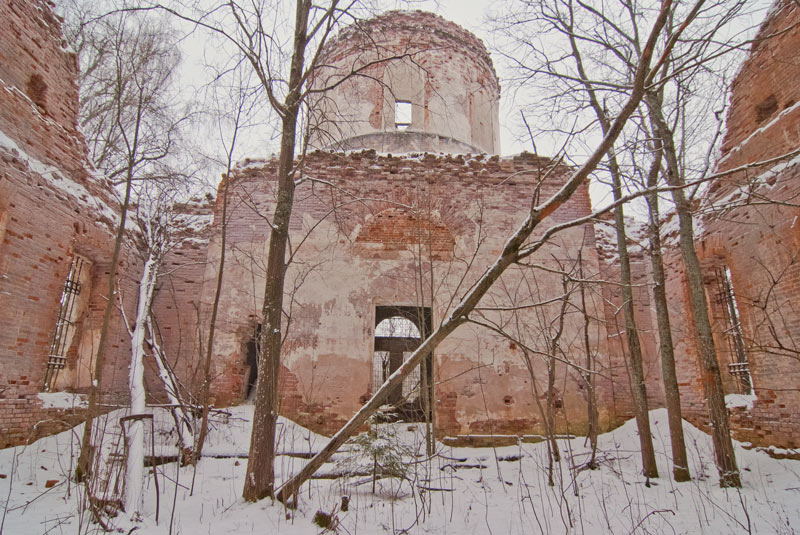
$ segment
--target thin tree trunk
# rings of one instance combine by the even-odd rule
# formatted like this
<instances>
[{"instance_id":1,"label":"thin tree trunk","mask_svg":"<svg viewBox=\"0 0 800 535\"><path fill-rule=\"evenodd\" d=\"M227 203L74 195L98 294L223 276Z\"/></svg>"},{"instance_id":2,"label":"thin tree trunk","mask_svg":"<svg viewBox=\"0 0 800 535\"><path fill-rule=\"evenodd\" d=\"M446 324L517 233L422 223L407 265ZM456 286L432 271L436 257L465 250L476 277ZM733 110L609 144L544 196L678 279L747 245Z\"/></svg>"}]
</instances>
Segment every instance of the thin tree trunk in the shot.
<instances>
[{"instance_id":1,"label":"thin tree trunk","mask_svg":"<svg viewBox=\"0 0 800 535\"><path fill-rule=\"evenodd\" d=\"M591 457L587 464L590 469L596 469L596 462L597 442L599 431L598 413L595 389L594 371L593 373L594 363L589 336L589 331L590 319L586 305L585 288L582 257L582 252L580 249L578 255L579 276L581 280L579 287L581 302L581 310L583 317L583 335L584 349L586 357L584 371L582 374L587 390L587 415L588 427L587 434L590 442L591 450Z\"/></svg>"},{"instance_id":2,"label":"thin tree trunk","mask_svg":"<svg viewBox=\"0 0 800 535\"><path fill-rule=\"evenodd\" d=\"M423 246L427 247L427 255L430 267L429 274L429 287L431 318L432 322L435 289L433 255L431 234L430 230L424 236L421 227L422 218L420 217L416 228L418 243L416 258L417 262L417 280L419 303L417 314L420 321L420 336L423 340L430 334L425 313L425 280L423 266ZM433 368L433 354L424 359L420 366L420 397L424 414L426 453L430 458L435 452L435 432L433 420L434 395ZM426 213L426 218L430 218L430 213ZM429 371L429 361L431 366Z\"/></svg>"},{"instance_id":3,"label":"thin tree trunk","mask_svg":"<svg viewBox=\"0 0 800 535\"><path fill-rule=\"evenodd\" d=\"M130 406L130 416L138 416L144 413L146 406L145 402L144 371L145 338L147 327L147 321L150 311L158 275L159 260L158 255L151 252L145 263L140 285L136 319L131 336L131 360L129 374ZM126 436L127 449L123 509L132 520L139 516L142 505L142 494L144 475L144 422L139 418L133 418L127 421Z\"/></svg>"},{"instance_id":4,"label":"thin tree trunk","mask_svg":"<svg viewBox=\"0 0 800 535\"><path fill-rule=\"evenodd\" d=\"M90 475L93 462L94 452L91 441L92 437L94 419L98 416L99 395L101 391L102 374L105 358L105 352L111 315L114 308L117 266L119 259L124 235L131 195L133 174L132 164L133 158L129 156L129 166L126 172L126 188L121 210L120 218L109 268L108 283L104 313L99 335L97 351L91 376L92 380L89 390L87 416L84 426L80 452L75 471L75 481L80 482L85 481Z\"/></svg>"},{"instance_id":5,"label":"thin tree trunk","mask_svg":"<svg viewBox=\"0 0 800 535\"><path fill-rule=\"evenodd\" d=\"M269 244L264 299L262 311L263 325L260 335L258 362L259 372L254 406L254 417L243 497L248 501L256 501L274 494L274 467L276 426L278 414L278 380L282 334L282 320L283 290L286 266L285 259L289 223L293 202L294 184L290 174L294 150L294 133L286 133L295 123L284 120L284 129L280 163L278 197Z\"/></svg>"},{"instance_id":6,"label":"thin tree trunk","mask_svg":"<svg viewBox=\"0 0 800 535\"><path fill-rule=\"evenodd\" d=\"M658 477L657 467L650 428L648 404L643 369L641 345L635 320L635 306L632 288L632 279L630 261L627 247L623 208L619 206L614 213L619 259L625 330L629 357L629 379L639 436L643 468L643 474L649 478ZM614 201L619 201L622 196L621 182L616 159L611 152L609 155L610 171L612 177Z\"/></svg>"},{"instance_id":7,"label":"thin tree trunk","mask_svg":"<svg viewBox=\"0 0 800 535\"><path fill-rule=\"evenodd\" d=\"M182 453L182 463L186 464L191 460L191 456L194 449L194 437L190 423L190 418L187 412L186 405L180 392L179 382L173 370L168 363L165 354L157 342L154 328L152 324L152 313L147 317L147 328L150 335L149 341L152 347L152 352L158 368L158 374L164 387L169 403L174 406L173 415L176 421Z\"/></svg>"},{"instance_id":8,"label":"thin tree trunk","mask_svg":"<svg viewBox=\"0 0 800 535\"><path fill-rule=\"evenodd\" d=\"M660 99L651 93L647 95L647 104L656 129L656 134L661 140L667 165L666 179L669 185L674 187L672 195L679 221L679 244L684 261L690 296L690 307L696 335L700 361L703 371L702 377L709 410L716 461L722 487L741 487L741 480L736 461L730 433L729 417L725 403L722 383L707 306L701 267L694 246L694 235L691 208L682 187L685 182L680 170L672 133L662 115Z\"/></svg>"},{"instance_id":9,"label":"thin tree trunk","mask_svg":"<svg viewBox=\"0 0 800 535\"><path fill-rule=\"evenodd\" d=\"M631 284L631 270L625 228L623 207L619 205L614 211L614 219L617 238L617 247L619 258L621 285L626 336L629 358L628 375L640 442L643 470L643 474L649 478L658 477L657 467L650 428L648 407L642 360L641 346L635 319L635 309ZM597 97L595 89L585 71L580 50L574 36L570 36L572 53L577 69L591 106L594 111L601 126L604 136L608 133L610 121L606 110ZM619 166L613 146L606 152L612 181L612 189L614 201L619 202L623 195Z\"/></svg>"},{"instance_id":10,"label":"thin tree trunk","mask_svg":"<svg viewBox=\"0 0 800 535\"><path fill-rule=\"evenodd\" d=\"M555 400L556 358L559 348L560 339L563 334L565 319L569 302L569 295L568 280L565 275L562 279L562 287L563 295L559 312L557 329L551 338L549 346L548 366L547 411L547 419L548 439L551 445L551 453L553 461L560 462L561 458L560 451L556 440L555 417Z\"/></svg>"},{"instance_id":11,"label":"thin tree trunk","mask_svg":"<svg viewBox=\"0 0 800 535\"><path fill-rule=\"evenodd\" d=\"M554 487L553 458L553 448L555 445L555 441L551 439L552 434L550 428L547 410L542 404L537 385L535 373L529 353L526 348L521 347L523 358L531 383L531 394L533 402L535 403L542 419L545 431L545 442L547 446L548 462L547 473L548 481L548 485Z\"/></svg>"},{"instance_id":12,"label":"thin tree trunk","mask_svg":"<svg viewBox=\"0 0 800 535\"><path fill-rule=\"evenodd\" d=\"M210 408L211 365L216 323L221 293L226 254L227 224L228 192L230 179L230 159L229 157L228 172L223 178L222 189L222 215L220 245L220 260L218 268L214 297L209 323L209 331L206 346L206 352L203 364L203 381L200 396L202 404L202 411L200 428L191 461L193 465L196 465L201 455L208 431L208 421ZM194 487L194 479L193 477L192 491Z\"/></svg>"},{"instance_id":13,"label":"thin tree trunk","mask_svg":"<svg viewBox=\"0 0 800 535\"><path fill-rule=\"evenodd\" d=\"M664 25L672 6L672 0L664 0L658 17L651 31L647 45L639 60L630 95L602 141L581 167L575 171L558 192L543 204L533 208L527 218L508 240L499 256L450 314L412 354L409 359L379 388L373 396L296 475L285 482L277 494L278 501L286 503L295 496L302 484L316 472L345 442L359 428L376 412L390 392L399 385L420 361L459 326L467 321L468 316L495 282L508 267L520 259L520 251L535 228L549 215L562 206L585 181L617 139L624 125L641 101L646 81L653 76L650 65L656 39Z\"/></svg>"},{"instance_id":14,"label":"thin tree trunk","mask_svg":"<svg viewBox=\"0 0 800 535\"><path fill-rule=\"evenodd\" d=\"M679 390L675 363L673 342L666 293L666 279L664 269L659 229L660 222L658 194L655 190L661 164L661 151L659 147L648 176L647 185L652 191L645 195L649 211L649 222L648 226L650 246L650 255L654 281L653 296L656 312L661 355L662 373L670 434L673 464L673 478L679 482L689 481L691 478L688 466L683 429Z\"/></svg>"},{"instance_id":15,"label":"thin tree trunk","mask_svg":"<svg viewBox=\"0 0 800 535\"><path fill-rule=\"evenodd\" d=\"M289 79L289 89L282 116L281 149L279 158L277 199L269 243L264 298L262 313L263 321L258 359L259 374L256 393L253 424L243 496L246 501L256 501L274 494L274 468L276 429L278 413L278 379L282 338L283 291L286 269L286 251L295 185L293 174L297 121L301 100L305 49L308 42L307 29L311 5L310 0L297 0L293 53Z\"/></svg>"}]
</instances>

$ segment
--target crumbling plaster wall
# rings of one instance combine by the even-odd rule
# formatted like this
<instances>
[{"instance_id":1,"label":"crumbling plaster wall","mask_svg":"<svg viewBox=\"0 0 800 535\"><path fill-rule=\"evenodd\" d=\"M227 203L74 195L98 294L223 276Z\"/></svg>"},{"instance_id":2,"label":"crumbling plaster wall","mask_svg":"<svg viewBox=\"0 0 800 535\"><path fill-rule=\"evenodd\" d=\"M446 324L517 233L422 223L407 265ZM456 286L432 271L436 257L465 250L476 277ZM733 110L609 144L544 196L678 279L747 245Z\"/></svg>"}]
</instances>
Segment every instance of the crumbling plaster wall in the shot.
<instances>
[{"instance_id":1,"label":"crumbling plaster wall","mask_svg":"<svg viewBox=\"0 0 800 535\"><path fill-rule=\"evenodd\" d=\"M312 135L312 145L319 148L356 149L372 148L382 152L426 151L451 153L474 152L499 153L499 105L500 87L489 55L481 41L462 28L431 13L394 11L346 29L325 49L321 67L315 74L312 84L316 89L333 87L313 103L316 129ZM395 135L395 101L412 102L412 120L407 132L415 135Z\"/></svg>"},{"instance_id":2,"label":"crumbling plaster wall","mask_svg":"<svg viewBox=\"0 0 800 535\"><path fill-rule=\"evenodd\" d=\"M505 240L526 216L537 175L551 162L528 154L506 159L482 156L378 155L371 150L346 154L315 152L304 159L303 173L313 178L298 188L291 226L293 248L299 246L288 272L286 290L289 316L283 355L281 412L319 431L334 432L378 388L371 379L376 306L432 306L434 327L502 249ZM481 327L471 325L461 327L435 351L436 411L440 432L517 433L541 430L541 421L519 347ZM247 383L246 346L260 315L268 227L265 220L272 211L277 161L246 162L231 181L231 208L225 276L214 356L215 400L219 405L242 397ZM591 227L579 227L560 234L531 260L549 264L552 257L574 261L580 247L590 272L599 271ZM559 411L559 426L580 429L586 422L585 391L576 375L559 364L556 394L564 408ZM487 307L500 306L523 287L521 271L510 270L485 302ZM583 187L566 206L544 223L549 226L589 212L588 191ZM582 362L584 352L578 336L584 318L572 313L566 318L565 353ZM538 270L527 283L538 286L542 300L562 293L560 276ZM526 343L542 348L537 317L523 313ZM541 195L551 195L565 178L566 168L558 170L545 182ZM215 235L211 240L207 281L215 273L220 239ZM533 356L541 396L546 396L544 360ZM605 347L605 332L598 323L591 332L593 347ZM210 307L213 285L205 284L203 306ZM475 317L501 319L502 314L486 309ZM433 285L430 276L430 257L433 261ZM420 231L423 239L412 239Z\"/></svg>"}]
</instances>

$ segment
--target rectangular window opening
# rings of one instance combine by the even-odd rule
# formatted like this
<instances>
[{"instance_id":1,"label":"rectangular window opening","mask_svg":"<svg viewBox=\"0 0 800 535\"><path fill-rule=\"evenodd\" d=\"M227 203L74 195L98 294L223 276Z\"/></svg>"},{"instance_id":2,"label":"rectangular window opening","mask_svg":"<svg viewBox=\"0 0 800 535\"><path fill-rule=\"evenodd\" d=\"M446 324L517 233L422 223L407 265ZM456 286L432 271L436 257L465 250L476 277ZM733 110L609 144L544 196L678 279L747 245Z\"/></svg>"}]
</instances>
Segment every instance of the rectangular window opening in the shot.
<instances>
[{"instance_id":1,"label":"rectangular window opening","mask_svg":"<svg viewBox=\"0 0 800 535\"><path fill-rule=\"evenodd\" d=\"M397 130L406 130L412 125L412 103L409 101L403 101L397 100L395 103L395 126Z\"/></svg>"},{"instance_id":2,"label":"rectangular window opening","mask_svg":"<svg viewBox=\"0 0 800 535\"><path fill-rule=\"evenodd\" d=\"M723 306L726 326L723 333L727 342L730 358L728 364L728 371L737 380L741 394L752 394L752 385L746 348L741 322L741 317L736 299L730 270L728 266L721 266L716 269L717 293L717 303Z\"/></svg>"},{"instance_id":3,"label":"rectangular window opening","mask_svg":"<svg viewBox=\"0 0 800 535\"><path fill-rule=\"evenodd\" d=\"M44 390L49 392L54 389L59 372L66 366L67 353L76 328L75 324L79 314L77 303L82 287L81 277L87 266L85 260L76 254L71 261L69 271L62 292L56 325L50 347L45 378Z\"/></svg>"}]
</instances>

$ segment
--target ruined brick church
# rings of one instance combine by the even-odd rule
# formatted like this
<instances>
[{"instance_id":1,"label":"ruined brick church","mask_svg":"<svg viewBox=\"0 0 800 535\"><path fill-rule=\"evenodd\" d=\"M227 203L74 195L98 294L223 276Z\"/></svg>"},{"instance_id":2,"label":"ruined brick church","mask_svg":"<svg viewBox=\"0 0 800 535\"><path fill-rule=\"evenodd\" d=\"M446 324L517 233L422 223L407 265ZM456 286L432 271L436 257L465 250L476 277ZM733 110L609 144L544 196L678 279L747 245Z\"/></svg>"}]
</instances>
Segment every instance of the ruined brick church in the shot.
<instances>
[{"instance_id":1,"label":"ruined brick church","mask_svg":"<svg viewBox=\"0 0 800 535\"><path fill-rule=\"evenodd\" d=\"M319 432L333 433L361 406L478 279L527 212L533 195L546 198L559 188L571 170L547 158L530 154L499 158L499 82L486 48L473 34L435 15L419 12L390 12L342 33L326 47L324 65L312 83L335 86L315 103L321 119L309 142L313 148L298 161L298 181L291 227L291 254L286 287L286 321L281 374L281 413ZM86 392L97 348L118 206L105 181L93 174L77 124L76 56L64 47L59 22L46 1L11 0L0 5L0 116L0 448L79 422L83 409L52 408L41 392ZM592 222L559 233L518 268L509 270L480 305L473 318L439 346L388 400L409 417L432 416L438 435L518 435L542 432L541 399L554 398L558 430L579 433L586 431L588 388L595 390L604 429L632 416L632 407L618 312L621 299L615 285L569 286L561 271L580 279L614 280L619 271L605 224ZM738 439L793 448L800 446L800 345L800 310L792 303L800 285L798 207L799 159L792 158L718 179L702 200L696 246L706 269L707 293L726 393L749 395L749 404L731 403L732 424ZM224 181L214 202L187 203L182 210L209 222L169 256L154 307L160 341L188 393L198 391L220 258L226 255L212 361L212 395L217 406L246 401L256 381L255 346L260 327L269 214L273 208L277 160L245 160ZM800 67L793 52L800 40L800 28L793 27L776 38L757 43L734 82L719 172L786 154L800 146ZM670 221L666 224L668 283L684 418L704 426L707 416L679 252ZM643 341L647 385L651 408L664 404L646 257L642 250L634 259L638 321ZM115 313L103 375L107 404L125 403L129 341L120 313ZM549 227L592 213L587 185L546 222ZM120 293L134 297L142 259L130 247L121 263ZM765 35L800 20L800 7L788 1L774 8L760 31ZM224 253L222 249L222 191L229 194ZM541 358L557 330L560 342L556 359ZM158 381L147 377L154 403L162 398ZM345 77L357 62L371 66L359 76ZM741 203L748 196L781 201L777 204ZM588 358L594 375L590 385L583 373ZM398 57L390 62L374 61L380 54ZM556 363L549 385L548 362Z\"/></svg>"}]
</instances>

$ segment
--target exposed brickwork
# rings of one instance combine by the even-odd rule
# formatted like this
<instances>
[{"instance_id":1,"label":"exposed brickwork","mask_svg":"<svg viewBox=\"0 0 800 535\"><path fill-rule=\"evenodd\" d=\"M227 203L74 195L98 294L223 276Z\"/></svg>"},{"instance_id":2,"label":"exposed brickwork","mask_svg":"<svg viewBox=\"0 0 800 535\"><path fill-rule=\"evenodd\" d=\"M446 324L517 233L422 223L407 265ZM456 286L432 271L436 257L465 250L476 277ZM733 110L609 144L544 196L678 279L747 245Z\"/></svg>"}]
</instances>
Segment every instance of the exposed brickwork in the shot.
<instances>
[{"instance_id":1,"label":"exposed brickwork","mask_svg":"<svg viewBox=\"0 0 800 535\"><path fill-rule=\"evenodd\" d=\"M383 152L402 153L418 151L453 153L468 152L499 153L499 107L500 86L489 55L483 43L468 31L431 13L416 11L392 11L344 29L324 50L320 68L316 70L312 83L315 89L332 88L314 105L315 123L322 125L311 135L311 145L317 148L335 148L343 150L372 148ZM398 131L395 101L410 103L411 117L406 129Z\"/></svg>"},{"instance_id":2,"label":"exposed brickwork","mask_svg":"<svg viewBox=\"0 0 800 535\"><path fill-rule=\"evenodd\" d=\"M77 130L77 90L74 82L76 70L75 55L64 50L59 25L47 2L14 0L0 4L0 20L4 20L0 37L0 240L0 417L0 448L28 439L37 422L53 419L52 411L42 411L36 395L42 388L61 295L71 258L77 253L89 261L90 274L83 283L78 329L68 349L66 367L59 375L58 388L82 389L88 385L88 368L104 303L102 281L112 242L113 202L105 184L93 176L88 167L85 142ZM116 317L109 341L111 348L126 348L127 336ZM119 385L117 367L112 358L103 375L109 385Z\"/></svg>"},{"instance_id":3,"label":"exposed brickwork","mask_svg":"<svg viewBox=\"0 0 800 535\"><path fill-rule=\"evenodd\" d=\"M310 179L298 186L291 226L293 260L287 276L287 325L281 374L282 412L321 432L332 433L375 392L373 368L375 307L430 305L435 326L503 248L504 240L523 220L542 171L553 162L526 153L513 158L416 153L394 156L368 150L345 153L315 152L306 157L301 171ZM0 8L0 226L0 447L18 443L77 421L81 411L43 410L36 395L41 390L61 292L71 258L77 253L88 261L83 301L58 388L84 391L101 324L116 206L105 183L88 170L85 144L77 129L76 56L63 48L58 21L45 0L8 0ZM709 302L727 392L742 388L726 370L735 357L729 349L725 307L715 298L718 266L730 268L757 399L752 407L730 410L736 436L762 445L800 446L799 388L800 288L799 158L717 180L705 197L696 243L706 274ZM538 405L550 396L557 401L557 429L580 433L586 426L586 389L576 371L558 364L555 391L544 392L545 361L537 356L532 361L537 387L534 392L521 346L475 325L464 325L434 353L435 417L439 433L535 433L543 430ZM414 49L416 65L428 74L451 73L439 79L406 67L376 67L375 75L389 85L400 79L425 82L415 89L398 84L396 96L418 104L411 133L389 132L395 146L495 147L498 83L484 45L461 28L426 13L390 13L365 26L395 53L417 47L418 27L429 25L432 47ZM277 160L243 162L231 179L227 259L212 365L214 404L240 402L248 386L247 347L259 322L269 217L273 210ZM182 206L185 242L169 253L154 307L160 339L188 392L197 391L220 255L221 199L212 207L200 202ZM800 35L796 26L775 39L759 41L735 82L720 171L781 154L800 146L800 72L795 53ZM632 415L618 285L606 284L589 292L589 316L606 319L592 324L590 344L596 352L597 390L603 426ZM542 315L524 311L518 324L504 307L516 299L548 301L561 293L561 279L555 272L512 268L485 299L473 320L499 322L521 341L535 347L550 334L541 317L554 317L558 304L542 305ZM669 297L684 416L702 426L708 421L680 253L675 249L674 222L666 222ZM602 222L565 231L528 260L551 268L574 266L581 250L583 278L619 279L614 244ZM648 392L653 407L663 402L649 283L651 270L638 232L631 241L637 318L643 345ZM129 338L118 314L114 315L103 377L108 399L125 402ZM383 92L356 86L365 101L367 131L351 132L350 143L386 142L392 120ZM133 309L141 262L134 247L125 246L120 286L126 308ZM434 100L449 93L479 95L468 101L450 103L461 137L440 130ZM582 316L571 311L565 319L564 357L582 364ZM585 215L591 210L587 188L581 188L571 201L545 222L544 227ZM762 26L762 37L798 22L800 7L785 1ZM328 49L332 65L363 48L353 30L347 30ZM540 187L540 198L556 192L570 170L558 167ZM785 201L783 205L736 207L753 198ZM152 372L147 378L151 400L164 399ZM214 216L214 227L191 222Z\"/></svg>"},{"instance_id":4,"label":"exposed brickwork","mask_svg":"<svg viewBox=\"0 0 800 535\"><path fill-rule=\"evenodd\" d=\"M212 277L211 284L215 283L214 275L207 272L206 262L214 207L210 199L197 199L176 207L177 217L175 233L172 238L178 245L170 250L164 259L152 309L160 344L187 393L198 393L202 380L199 370L205 354L208 318L204 316L201 304L201 292L207 276ZM163 385L156 373L156 366L152 359L146 359L145 363L151 373L145 375L148 394L158 401L165 401Z\"/></svg>"},{"instance_id":5,"label":"exposed brickwork","mask_svg":"<svg viewBox=\"0 0 800 535\"><path fill-rule=\"evenodd\" d=\"M423 251L435 260L446 260L450 258L455 244L453 237L444 225L432 220L424 214L417 215L406 210L395 208L389 208L378 213L366 223L356 239L359 254L369 258L385 258L394 256L401 251L416 250Z\"/></svg>"},{"instance_id":6,"label":"exposed brickwork","mask_svg":"<svg viewBox=\"0 0 800 535\"><path fill-rule=\"evenodd\" d=\"M598 252L601 268L600 274L601 286L608 337L608 367L599 371L599 381L604 387L599 390L604 396L600 402L614 410L617 419L633 418L634 409L630 391L629 366L629 356L621 287L619 283L621 278L615 228L612 213L605 213L595 225ZM657 343L657 331L655 326L651 290L652 273L644 224L634 219L626 219L626 224L635 308L634 316L642 351L642 361L649 408L662 407L664 402L660 358Z\"/></svg>"},{"instance_id":7,"label":"exposed brickwork","mask_svg":"<svg viewBox=\"0 0 800 535\"><path fill-rule=\"evenodd\" d=\"M737 437L758 444L797 448L800 444L800 418L796 410L800 405L800 369L796 341L800 335L800 309L794 304L800 296L800 266L798 260L800 229L797 224L800 211L789 204L762 204L753 199L795 203L800 190L800 159L796 158L768 169L764 167L718 180L704 201L706 206L715 208L716 213L703 221L704 230L698 241L698 252L707 269L709 298L715 329L715 338L727 391L737 392L739 387L727 371L728 365L737 359L728 348L724 308L714 301L714 267L729 266L741 322L756 399L752 411L733 409L732 421ZM727 134L723 146L724 155L717 168L721 171L783 154L800 146L800 61L796 53L800 40L800 8L796 3L781 1L761 28L760 37L733 84ZM789 28L776 37L770 36Z\"/></svg>"},{"instance_id":8,"label":"exposed brickwork","mask_svg":"<svg viewBox=\"0 0 800 535\"><path fill-rule=\"evenodd\" d=\"M800 140L800 134L796 127L800 119L800 60L797 55L797 44L800 40L800 28L796 24L800 17L800 6L789 0L776 0L771 16L763 23L750 55L741 68L731 87L732 95L726 125L727 129L722 149L723 156L718 165L719 170L731 169L745 163L755 162L787 152L797 147Z\"/></svg>"},{"instance_id":9,"label":"exposed brickwork","mask_svg":"<svg viewBox=\"0 0 800 535\"><path fill-rule=\"evenodd\" d=\"M719 269L728 267L741 320L741 328L756 399L752 409L731 408L731 424L737 438L758 444L797 448L800 444L800 418L797 414L800 403L800 369L796 341L800 335L800 311L795 304L800 296L800 266L797 261L800 242L799 210L795 208L800 189L800 160L796 157L770 167L764 166L714 180L699 205L704 216L696 219L696 247L704 272L709 308L725 393L738 393L743 390L736 377L729 372L729 365L738 362L730 334L729 314L721 294ZM800 62L796 53L800 40L800 6L780 0L761 28L759 38L732 85L731 107L727 120L727 131L717 171L724 171L784 154L800 147ZM673 213L666 221L665 241L671 246L664 258L669 269L667 286L677 361L677 371L684 417L703 428L709 424L691 312L688 307L688 290L681 256L677 248L677 224Z\"/></svg>"},{"instance_id":10,"label":"exposed brickwork","mask_svg":"<svg viewBox=\"0 0 800 535\"><path fill-rule=\"evenodd\" d=\"M420 279L427 303L430 299L430 261L433 257L434 325L499 252L506 238L525 217L532 188L550 160L526 154L506 159L482 156L382 155L365 151L345 154L316 152L305 157L303 172L316 180L298 187L292 221L292 244L302 243L287 276L287 301L291 301L291 321L284 347L283 412L322 432L332 432L364 402L378 385L371 383L375 306L413 306L420 297ZM505 432L530 432L541 429L541 420L518 347L482 328L465 326L438 348L433 365L437 382L437 417L448 432L481 431L493 426ZM268 230L263 218L272 211L276 161L246 162L236 173L232 188L227 260L214 358L215 400L223 404L241 398L246 380L246 347L259 317L263 287L263 260ZM579 227L564 233L533 260L548 263L554 255L562 260L577 258L577 250L585 243L584 258L590 272L597 273L597 260L592 230ZM580 426L585 417L585 396L574 373L559 365L557 387L564 409L559 411L559 426ZM582 188L565 207L545 222L547 226L583 215L589 211L588 189ZM560 292L559 276L545 272L535 272L542 299ZM562 167L543 184L541 195L550 195L560 186L568 169ZM218 235L212 237L206 281L215 270ZM521 283L520 272L511 272L502 280L506 290ZM503 289L487 296L487 306L509 300ZM524 334L532 346L538 343L532 316ZM534 362L539 384L545 376L544 362L537 357ZM571 313L566 321L573 334L583 319ZM579 346L565 345L565 351L577 360L583 353ZM203 297L204 307L210 306L213 285L206 284ZM595 325L592 335L594 339L603 326ZM499 316L485 310L486 318Z\"/></svg>"}]
</instances>

